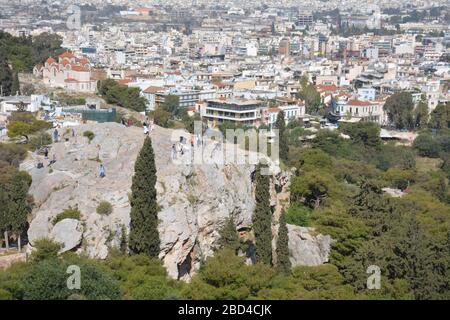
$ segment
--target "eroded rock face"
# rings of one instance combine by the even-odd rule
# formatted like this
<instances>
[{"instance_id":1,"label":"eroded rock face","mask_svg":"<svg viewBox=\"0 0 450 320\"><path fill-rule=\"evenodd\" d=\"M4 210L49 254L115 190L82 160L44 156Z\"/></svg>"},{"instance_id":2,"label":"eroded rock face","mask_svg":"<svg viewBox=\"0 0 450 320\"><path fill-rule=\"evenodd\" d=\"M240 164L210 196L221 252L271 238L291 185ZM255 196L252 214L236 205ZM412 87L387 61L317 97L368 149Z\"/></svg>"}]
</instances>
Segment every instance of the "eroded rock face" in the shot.
<instances>
[{"instance_id":1,"label":"eroded rock face","mask_svg":"<svg viewBox=\"0 0 450 320\"><path fill-rule=\"evenodd\" d=\"M73 248L86 253L93 258L105 258L110 247L119 247L123 226L129 234L130 212L129 198L135 161L145 138L142 129L134 127L127 128L115 123L81 125L75 128L75 137L68 135L69 141L60 142L52 145L49 158L56 154L56 162L49 171L48 160L44 160L45 169L30 168L30 163L37 163L38 157L31 154L22 168L32 175L33 181L30 191L38 207L34 210L28 233L31 245L39 238L52 236L66 242L68 248L78 242ZM158 216L160 221L159 228L161 243L160 256L171 277L188 280L199 266L200 261L211 255L219 239L219 231L227 218L232 214L238 228L251 226L254 204L252 178L255 166L247 163L241 164L220 161L220 151L214 150L214 144L208 144L203 153L205 161L196 165L187 160L192 156L188 147L178 163L171 160L171 146L183 133L157 127L151 134L157 170L157 201L161 208ZM70 225L73 234L68 239L64 239L64 228L59 226L55 232L51 222L54 217L69 206L78 206L82 216L82 246L78 241L78 226ZM277 216L280 211L279 205L289 196L283 186L273 187L272 202ZM95 208L102 201L109 201L114 209L110 215L98 215ZM294 245L299 244L312 255L323 251L315 251L293 236ZM106 168L106 177L100 178L97 172L101 161ZM82 133L88 130L96 135L90 143ZM272 172L279 177L279 168L272 166ZM325 260L309 258L306 262ZM296 258L298 250L293 249ZM283 190L278 195L276 189Z\"/></svg>"},{"instance_id":2,"label":"eroded rock face","mask_svg":"<svg viewBox=\"0 0 450 320\"><path fill-rule=\"evenodd\" d=\"M64 219L55 224L50 233L49 238L61 244L62 246L60 253L65 252L74 248L78 246L81 242L83 234L83 229L82 225L80 221L75 219L71 219L67 218L69 219Z\"/></svg>"},{"instance_id":3,"label":"eroded rock face","mask_svg":"<svg viewBox=\"0 0 450 320\"><path fill-rule=\"evenodd\" d=\"M59 222L54 228L50 222L59 213L70 206L78 206L81 213L84 226L82 250L94 258L106 258L110 246L119 246L123 225L129 233L129 219L130 206L128 198L130 192L135 160L143 143L144 137L142 129L133 127L127 128L115 123L75 126L75 137L68 135L69 141L56 143L52 147L49 156L50 160L55 153L57 160L50 171L47 165L49 160L44 160L45 169L28 169L34 180L29 192L34 196L37 206L34 212L28 233L31 245L35 240L53 235L55 227L60 231ZM156 186L158 194L158 202L161 207L159 229L161 241L161 250L160 257L172 278L189 279L192 272L198 268L200 260L211 255L219 237L219 230L226 218L233 214L238 227L250 225L254 204L252 193L251 173L254 169L254 165L244 165L213 163L218 156L218 152L212 152L212 145L204 150L210 164L172 163L171 158L171 145L180 137L175 131L157 127L152 133L152 138L158 177ZM113 212L107 216L96 214L96 207L102 200L112 203ZM101 160L106 170L106 178L100 178L97 171ZM88 130L94 132L95 136L91 143L83 136L83 132ZM26 163L37 162L37 156L31 155ZM183 157L190 157L190 153L186 151ZM62 233L58 232L58 237L62 240Z\"/></svg>"},{"instance_id":4,"label":"eroded rock face","mask_svg":"<svg viewBox=\"0 0 450 320\"><path fill-rule=\"evenodd\" d=\"M331 237L328 235L314 234L314 229L292 225L288 224L289 246L290 258L292 266L313 266L320 265L328 261L331 247Z\"/></svg>"}]
</instances>

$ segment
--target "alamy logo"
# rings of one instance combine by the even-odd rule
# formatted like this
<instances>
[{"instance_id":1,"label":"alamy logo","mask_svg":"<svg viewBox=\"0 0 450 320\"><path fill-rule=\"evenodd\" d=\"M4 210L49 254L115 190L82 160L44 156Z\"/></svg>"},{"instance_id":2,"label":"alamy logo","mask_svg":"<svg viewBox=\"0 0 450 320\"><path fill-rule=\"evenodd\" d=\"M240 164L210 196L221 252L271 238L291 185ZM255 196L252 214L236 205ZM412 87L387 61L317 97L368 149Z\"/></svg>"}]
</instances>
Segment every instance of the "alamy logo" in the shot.
<instances>
[{"instance_id":1,"label":"alamy logo","mask_svg":"<svg viewBox=\"0 0 450 320\"><path fill-rule=\"evenodd\" d=\"M371 265L367 268L366 273L371 274L367 279L367 288L370 290L376 289L380 289L381 287L381 268L375 265Z\"/></svg>"},{"instance_id":2,"label":"alamy logo","mask_svg":"<svg viewBox=\"0 0 450 320\"><path fill-rule=\"evenodd\" d=\"M251 129L246 130L240 129L227 129L224 137L223 133L217 130L207 130L206 134L203 131L203 126L201 121L194 121L194 134L190 134L183 130L174 130L171 137L172 146L171 155L171 161L175 164L179 165L188 164L207 164L224 165L230 163L240 165L247 164L256 165L260 163L266 164L270 166L270 163L279 164L279 133L277 129L269 131L262 129L261 130ZM271 174L270 169L264 167L261 174L267 175Z\"/></svg>"},{"instance_id":3,"label":"alamy logo","mask_svg":"<svg viewBox=\"0 0 450 320\"><path fill-rule=\"evenodd\" d=\"M75 265L71 265L67 268L66 273L70 275L67 280L67 287L69 290L80 289L81 287L81 271L79 266Z\"/></svg>"},{"instance_id":4,"label":"alamy logo","mask_svg":"<svg viewBox=\"0 0 450 320\"><path fill-rule=\"evenodd\" d=\"M67 20L66 25L69 30L80 30L81 28L81 8L75 5L70 5L67 10L67 12L69 16Z\"/></svg>"}]
</instances>

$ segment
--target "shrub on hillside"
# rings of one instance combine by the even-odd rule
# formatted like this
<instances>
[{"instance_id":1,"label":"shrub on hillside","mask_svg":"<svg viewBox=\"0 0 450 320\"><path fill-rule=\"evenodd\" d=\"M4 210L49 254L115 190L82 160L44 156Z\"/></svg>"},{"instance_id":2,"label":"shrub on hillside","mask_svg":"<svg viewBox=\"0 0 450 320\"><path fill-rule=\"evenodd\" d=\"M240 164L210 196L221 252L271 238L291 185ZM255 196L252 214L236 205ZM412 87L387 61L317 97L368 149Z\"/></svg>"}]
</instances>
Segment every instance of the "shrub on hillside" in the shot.
<instances>
[{"instance_id":1,"label":"shrub on hillside","mask_svg":"<svg viewBox=\"0 0 450 320\"><path fill-rule=\"evenodd\" d=\"M112 213L113 209L112 205L108 202L107 201L103 201L101 202L100 202L96 209L96 212L101 215L108 215Z\"/></svg>"},{"instance_id":2,"label":"shrub on hillside","mask_svg":"<svg viewBox=\"0 0 450 320\"><path fill-rule=\"evenodd\" d=\"M81 214L78 208L73 208L69 207L61 212L62 213L57 214L56 217L52 220L52 224L54 225L59 222L65 219L73 219L80 220L81 218Z\"/></svg>"}]
</instances>

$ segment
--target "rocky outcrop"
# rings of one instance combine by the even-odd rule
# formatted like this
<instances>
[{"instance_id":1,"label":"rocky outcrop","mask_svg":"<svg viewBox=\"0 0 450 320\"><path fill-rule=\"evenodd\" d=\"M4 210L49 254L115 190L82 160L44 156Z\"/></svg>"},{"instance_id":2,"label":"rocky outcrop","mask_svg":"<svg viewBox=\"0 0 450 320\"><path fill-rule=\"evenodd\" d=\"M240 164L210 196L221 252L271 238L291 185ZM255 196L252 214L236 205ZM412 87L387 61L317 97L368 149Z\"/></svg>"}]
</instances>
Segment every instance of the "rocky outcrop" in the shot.
<instances>
[{"instance_id":1,"label":"rocky outcrop","mask_svg":"<svg viewBox=\"0 0 450 320\"><path fill-rule=\"evenodd\" d=\"M331 245L331 238L329 235L315 234L314 229L292 225L288 224L289 240L289 246L290 258L292 266L316 266L328 262Z\"/></svg>"},{"instance_id":2,"label":"rocky outcrop","mask_svg":"<svg viewBox=\"0 0 450 320\"><path fill-rule=\"evenodd\" d=\"M65 244L65 249L82 251L94 258L105 258L110 247L119 246L123 229L129 233L130 211L129 197L135 161L145 138L142 129L134 127L125 127L115 123L87 124L75 127L75 136L68 134L67 139L52 145L49 158L56 156L56 163L48 167L48 160L44 160L45 169L38 169L29 165L43 159L31 153L23 168L32 175L33 181L30 192L34 197L36 205L28 233L31 246L38 238L51 237ZM172 144L188 133L157 127L151 134L157 170L157 200L161 209L159 213L159 230L161 241L160 256L171 277L188 280L198 268L201 261L212 254L219 238L219 231L226 218L232 215L239 229L251 226L254 205L252 179L255 166L247 163L237 164L233 161L223 161L223 151L226 145L218 149L211 141L206 143L203 152L203 161L192 163L191 147L186 144L184 154L172 162L171 155ZM284 202L288 199L286 178L276 165L271 164L272 173L278 178L273 184L272 205L278 215ZM69 206L78 206L81 213L81 223L63 220L54 226L51 222L55 216ZM95 208L102 201L109 201L114 209L110 215L98 215ZM105 166L106 176L100 179L98 172L100 161ZM88 130L94 133L94 138L90 143L83 133ZM237 155L247 159L249 155L238 148ZM194 157L202 153L195 147Z\"/></svg>"},{"instance_id":3,"label":"rocky outcrop","mask_svg":"<svg viewBox=\"0 0 450 320\"><path fill-rule=\"evenodd\" d=\"M75 219L71 219L67 218L69 219L64 219L55 224L50 233L49 238L61 244L62 248L61 247L60 253L65 252L72 249L77 247L81 242L83 233L83 229L82 225L80 221Z\"/></svg>"}]
</instances>

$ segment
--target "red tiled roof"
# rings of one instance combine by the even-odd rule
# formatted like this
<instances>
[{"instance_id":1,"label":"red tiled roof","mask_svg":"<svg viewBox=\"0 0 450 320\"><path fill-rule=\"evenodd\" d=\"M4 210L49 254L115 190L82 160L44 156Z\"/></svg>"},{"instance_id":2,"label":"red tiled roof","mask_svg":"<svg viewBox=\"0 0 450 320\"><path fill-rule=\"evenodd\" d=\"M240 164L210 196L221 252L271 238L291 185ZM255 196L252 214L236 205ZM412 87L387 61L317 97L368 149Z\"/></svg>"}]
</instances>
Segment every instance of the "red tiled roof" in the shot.
<instances>
[{"instance_id":1,"label":"red tiled roof","mask_svg":"<svg viewBox=\"0 0 450 320\"><path fill-rule=\"evenodd\" d=\"M357 100L349 100L347 103L347 105L358 106L367 106L371 105L371 102L367 101Z\"/></svg>"},{"instance_id":2,"label":"red tiled roof","mask_svg":"<svg viewBox=\"0 0 450 320\"><path fill-rule=\"evenodd\" d=\"M215 86L220 87L224 87L227 85L225 83L221 82L214 82L212 84Z\"/></svg>"},{"instance_id":3,"label":"red tiled roof","mask_svg":"<svg viewBox=\"0 0 450 320\"><path fill-rule=\"evenodd\" d=\"M335 85L317 85L316 87L319 92L331 91L335 91L337 90L337 86Z\"/></svg>"},{"instance_id":4,"label":"red tiled roof","mask_svg":"<svg viewBox=\"0 0 450 320\"><path fill-rule=\"evenodd\" d=\"M59 56L61 58L68 58L70 59L75 57L73 54L67 51L66 51Z\"/></svg>"},{"instance_id":5,"label":"red tiled roof","mask_svg":"<svg viewBox=\"0 0 450 320\"><path fill-rule=\"evenodd\" d=\"M68 82L78 82L76 79L72 78L67 78L63 81Z\"/></svg>"},{"instance_id":6,"label":"red tiled roof","mask_svg":"<svg viewBox=\"0 0 450 320\"><path fill-rule=\"evenodd\" d=\"M81 72L85 72L90 71L85 68L81 66L73 65L71 66L73 67L71 67L73 71Z\"/></svg>"},{"instance_id":7,"label":"red tiled roof","mask_svg":"<svg viewBox=\"0 0 450 320\"><path fill-rule=\"evenodd\" d=\"M138 8L134 9L134 11L144 13L148 13L152 11L151 9L147 8Z\"/></svg>"},{"instance_id":8,"label":"red tiled roof","mask_svg":"<svg viewBox=\"0 0 450 320\"><path fill-rule=\"evenodd\" d=\"M277 97L274 99L287 102L295 102L295 100L287 97Z\"/></svg>"},{"instance_id":9,"label":"red tiled roof","mask_svg":"<svg viewBox=\"0 0 450 320\"><path fill-rule=\"evenodd\" d=\"M120 85L124 85L126 86L130 81L130 79L123 79L119 80L116 82Z\"/></svg>"},{"instance_id":10,"label":"red tiled roof","mask_svg":"<svg viewBox=\"0 0 450 320\"><path fill-rule=\"evenodd\" d=\"M87 59L83 58L81 59L79 59L78 62L83 65L88 64L89 64L89 61Z\"/></svg>"},{"instance_id":11,"label":"red tiled roof","mask_svg":"<svg viewBox=\"0 0 450 320\"><path fill-rule=\"evenodd\" d=\"M144 93L155 93L162 90L164 89L162 87L154 86L150 86L144 90Z\"/></svg>"},{"instance_id":12,"label":"red tiled roof","mask_svg":"<svg viewBox=\"0 0 450 320\"><path fill-rule=\"evenodd\" d=\"M277 113L281 110L277 107L272 107L274 108L269 108L267 109L269 113L273 113L277 112Z\"/></svg>"},{"instance_id":13,"label":"red tiled roof","mask_svg":"<svg viewBox=\"0 0 450 320\"><path fill-rule=\"evenodd\" d=\"M51 64L57 61L54 60L56 59L54 59L51 57L49 57L46 61L46 63Z\"/></svg>"}]
</instances>

